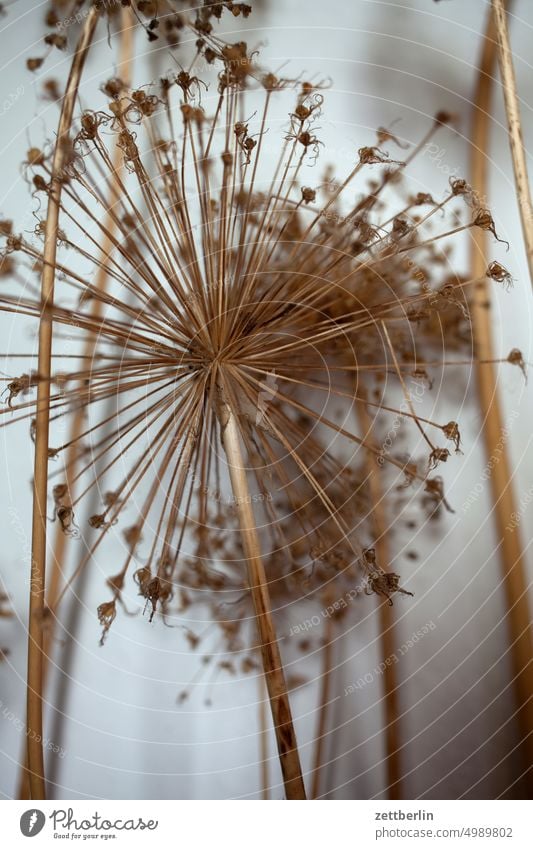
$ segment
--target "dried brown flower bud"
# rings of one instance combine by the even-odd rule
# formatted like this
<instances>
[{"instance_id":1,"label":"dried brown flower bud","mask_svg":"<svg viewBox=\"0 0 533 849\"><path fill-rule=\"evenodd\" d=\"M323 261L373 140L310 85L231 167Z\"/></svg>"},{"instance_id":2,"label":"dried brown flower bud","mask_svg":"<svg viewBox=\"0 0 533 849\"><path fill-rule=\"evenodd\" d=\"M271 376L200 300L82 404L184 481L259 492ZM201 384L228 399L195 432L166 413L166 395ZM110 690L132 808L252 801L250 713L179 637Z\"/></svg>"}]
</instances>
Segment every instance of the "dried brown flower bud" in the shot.
<instances>
[{"instance_id":1,"label":"dried brown flower bud","mask_svg":"<svg viewBox=\"0 0 533 849\"><path fill-rule=\"evenodd\" d=\"M27 59L26 66L29 71L34 72L39 69L42 65L44 61L44 57L36 57Z\"/></svg>"},{"instance_id":2,"label":"dried brown flower bud","mask_svg":"<svg viewBox=\"0 0 533 849\"><path fill-rule=\"evenodd\" d=\"M431 452L429 459L429 470L433 470L437 467L440 462L446 462L450 455L449 449L436 447Z\"/></svg>"},{"instance_id":3,"label":"dried brown flower bud","mask_svg":"<svg viewBox=\"0 0 533 849\"><path fill-rule=\"evenodd\" d=\"M104 645L105 639L110 628L116 616L116 600L111 601L100 604L97 609L97 614L99 622L103 629L100 641L100 645Z\"/></svg>"},{"instance_id":4,"label":"dried brown flower bud","mask_svg":"<svg viewBox=\"0 0 533 849\"><path fill-rule=\"evenodd\" d=\"M446 437L450 440L454 442L455 446L455 452L460 454L460 434L458 425L455 421L451 421L441 427Z\"/></svg>"},{"instance_id":5,"label":"dried brown flower bud","mask_svg":"<svg viewBox=\"0 0 533 849\"><path fill-rule=\"evenodd\" d=\"M369 595L374 593L385 596L388 600L389 605L392 606L393 602L391 597L394 593L398 592L405 595L413 596L413 593L409 592L400 587L400 576L395 573L379 570L373 572L369 575L365 592Z\"/></svg>"},{"instance_id":6,"label":"dried brown flower bud","mask_svg":"<svg viewBox=\"0 0 533 849\"><path fill-rule=\"evenodd\" d=\"M526 364L521 351L517 348L513 348L508 355L507 360L510 364L516 365L520 368L527 382Z\"/></svg>"},{"instance_id":7,"label":"dried brown flower bud","mask_svg":"<svg viewBox=\"0 0 533 849\"><path fill-rule=\"evenodd\" d=\"M500 283L504 283L508 290L513 284L512 276L506 268L497 261L492 261L488 267L486 272L488 277Z\"/></svg>"},{"instance_id":8,"label":"dried brown flower bud","mask_svg":"<svg viewBox=\"0 0 533 849\"><path fill-rule=\"evenodd\" d=\"M55 46L57 49L64 50L67 44L66 36L62 35L58 33L48 33L44 38L45 43L50 46Z\"/></svg>"},{"instance_id":9,"label":"dried brown flower bud","mask_svg":"<svg viewBox=\"0 0 533 849\"><path fill-rule=\"evenodd\" d=\"M509 245L506 241L499 238L496 231L493 218L489 210L483 208L479 208L473 218L472 225L481 228L482 230L491 232L497 241L505 243L509 248Z\"/></svg>"},{"instance_id":10,"label":"dried brown flower bud","mask_svg":"<svg viewBox=\"0 0 533 849\"><path fill-rule=\"evenodd\" d=\"M435 123L441 126L451 123L454 117L451 113L445 110L441 110L436 113L435 118Z\"/></svg>"},{"instance_id":11,"label":"dried brown flower bud","mask_svg":"<svg viewBox=\"0 0 533 849\"><path fill-rule=\"evenodd\" d=\"M33 147L28 150L26 157L26 160L29 165L36 166L44 165L45 159L43 152L38 148Z\"/></svg>"}]
</instances>

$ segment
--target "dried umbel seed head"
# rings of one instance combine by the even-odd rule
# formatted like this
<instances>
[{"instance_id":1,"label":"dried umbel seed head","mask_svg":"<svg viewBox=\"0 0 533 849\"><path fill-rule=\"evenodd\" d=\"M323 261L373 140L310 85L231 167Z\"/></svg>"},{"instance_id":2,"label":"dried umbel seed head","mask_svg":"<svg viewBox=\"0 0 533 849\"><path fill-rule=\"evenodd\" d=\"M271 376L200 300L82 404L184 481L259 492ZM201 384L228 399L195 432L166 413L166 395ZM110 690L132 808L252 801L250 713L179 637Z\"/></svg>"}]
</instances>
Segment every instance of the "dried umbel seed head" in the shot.
<instances>
[{"instance_id":1,"label":"dried umbel seed head","mask_svg":"<svg viewBox=\"0 0 533 849\"><path fill-rule=\"evenodd\" d=\"M105 492L103 510L90 510L87 560L126 513L133 514L123 535L126 551L108 584L117 600L131 572L151 615L208 603L227 647L245 646L240 626L250 613L250 590L246 581L238 515L248 497L260 527L272 596L281 604L303 597L322 603L325 581L340 591L352 589L361 575L373 575L374 590L400 591L378 566L372 547L371 495L362 466L366 450L377 456L384 474L395 474L392 499L405 496L396 482L398 473L426 487L426 505L435 509L444 499L443 483L427 479L427 465L448 459L448 452L431 441L434 427L459 447L457 423L420 419L412 402L412 375L429 391L431 380L422 363L435 363L466 347L467 316L459 308L467 282L448 272L448 250L440 248L458 186L450 188L433 216L434 200L425 193L413 194L400 181L406 165L390 158L379 144L397 141L390 132L379 132L377 145L364 147L341 175L327 170L310 189L306 168L323 152L314 121L324 101L314 84L298 85L287 125L277 136L269 125L270 103L293 84L257 68L244 42L224 46L211 36L202 11L197 33L213 62L221 62L220 101L212 114L198 103L203 86L192 64L167 75L155 94L145 85L129 93L118 80L106 83L102 110L97 102L76 120L77 134L69 143L68 216L62 209L57 269L62 281L50 310L54 332L94 346L93 354L73 367L75 348L53 373L66 375L60 386L52 382L54 418L86 411L88 421L72 444L80 454L75 502L66 490L54 493L55 515L67 534L75 530L74 517L91 492ZM404 442L378 450L374 433L360 433L351 411L354 395L366 398L387 432L393 414L416 425L429 446L425 458L411 459ZM227 409L234 416L251 490L248 496L228 494L221 469ZM115 234L109 251L109 203L101 186L116 183L112 163L118 147L125 159L111 213ZM18 250L36 270L43 267L42 250L20 236ZM34 148L27 167L42 169L45 192L52 176L45 152ZM25 296L25 314L40 318L41 300ZM109 278L104 292L90 283L92 268ZM364 447L347 462L339 441ZM269 148L278 143L279 155L262 156L262 141L267 132ZM83 259L83 276L71 260L75 251ZM222 605L234 598L233 623ZM157 17L161 33L164 18L154 9L147 25ZM92 447L104 471L95 475ZM1 290L0 301L11 311L13 302ZM247 88L254 86L254 107L249 109ZM112 398L113 414L103 413L104 401ZM260 189L275 180L275 192ZM35 417L33 399L25 413Z\"/></svg>"}]
</instances>

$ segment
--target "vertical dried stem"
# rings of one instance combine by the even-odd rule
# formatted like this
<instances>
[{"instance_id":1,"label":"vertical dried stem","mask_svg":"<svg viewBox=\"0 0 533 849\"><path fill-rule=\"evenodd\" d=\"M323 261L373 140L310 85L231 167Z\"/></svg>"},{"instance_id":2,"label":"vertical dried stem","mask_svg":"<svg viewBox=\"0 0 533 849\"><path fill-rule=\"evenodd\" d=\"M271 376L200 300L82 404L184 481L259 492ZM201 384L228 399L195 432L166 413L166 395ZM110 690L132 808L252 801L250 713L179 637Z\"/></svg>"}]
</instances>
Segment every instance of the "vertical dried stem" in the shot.
<instances>
[{"instance_id":1,"label":"vertical dried stem","mask_svg":"<svg viewBox=\"0 0 533 849\"><path fill-rule=\"evenodd\" d=\"M514 172L524 239L527 256L531 285L533 285L533 208L529 183L524 144L522 134L520 109L511 47L508 27L506 5L504 0L492 0L492 12L495 24L495 35L498 47L498 53L508 127L508 132L513 162Z\"/></svg>"},{"instance_id":2,"label":"vertical dried stem","mask_svg":"<svg viewBox=\"0 0 533 849\"><path fill-rule=\"evenodd\" d=\"M395 655L393 608L385 601L379 605L380 647L381 660L386 664L382 674L383 687L383 697L387 794L389 799L403 799L401 782L398 717L399 713L396 676L394 665L385 662ZM383 509L381 485L375 466L375 455L367 450L367 468L369 476L369 488L372 505L372 521L377 561L384 569L390 560L390 553L386 536L387 524ZM366 404L359 399L356 403L362 434L368 433L372 427ZM358 388L360 394L362 389Z\"/></svg>"},{"instance_id":3,"label":"vertical dried stem","mask_svg":"<svg viewBox=\"0 0 533 849\"><path fill-rule=\"evenodd\" d=\"M99 14L93 7L85 20L70 72L62 106L52 167L52 177L48 196L41 290L42 308L39 328L37 405L33 495L32 544L28 638L27 705L27 753L31 799L45 799L44 763L42 746L43 732L42 718L43 626L45 603L46 534L46 517L48 470L49 424L52 334L51 308L53 304L59 211L62 182L61 177L76 96L82 72Z\"/></svg>"},{"instance_id":4,"label":"vertical dried stem","mask_svg":"<svg viewBox=\"0 0 533 849\"><path fill-rule=\"evenodd\" d=\"M225 399L221 398L219 412L222 442L228 461L229 472L238 512L243 548L247 563L249 584L255 611L264 671L270 703L286 795L288 799L306 799L296 738L282 663L273 620L267 581L261 556L260 547L240 444L239 430L233 411Z\"/></svg>"},{"instance_id":5,"label":"vertical dried stem","mask_svg":"<svg viewBox=\"0 0 533 849\"><path fill-rule=\"evenodd\" d=\"M319 715L312 773L312 782L311 799L318 799L320 791L320 782L324 756L325 741L328 717L328 709L330 702L330 697L332 678L333 634L333 622L331 617L327 617L323 648L322 652L323 666L321 681Z\"/></svg>"},{"instance_id":6,"label":"vertical dried stem","mask_svg":"<svg viewBox=\"0 0 533 849\"><path fill-rule=\"evenodd\" d=\"M131 70L133 54L133 43L134 23L130 8L122 8L121 13L121 25L119 58L117 70L122 81L128 88L131 84ZM55 533L51 573L47 588L47 604L50 609L54 610L57 599L67 539L59 523ZM76 409L70 428L68 442L70 446L65 462L66 482L71 494L71 480L75 477L79 451L78 443L85 419L86 409L83 405ZM108 213L104 227L106 231L102 238L100 250L104 264L113 247L113 233L116 225L113 215ZM105 292L108 280L106 268L102 266L98 271L93 287L99 292ZM91 334L85 344L82 356L84 362L90 362L96 346L96 340ZM90 318L101 319L103 305L103 301L94 297L91 301ZM118 171L123 160L123 152L117 147L114 153L113 168ZM108 202L109 209L113 208L116 193L113 187Z\"/></svg>"},{"instance_id":7,"label":"vertical dried stem","mask_svg":"<svg viewBox=\"0 0 533 849\"><path fill-rule=\"evenodd\" d=\"M516 510L508 452L502 439L503 427L502 415L498 397L497 378L494 365L485 362L494 359L488 288L484 280L488 254L486 233L479 228L471 230L471 276L481 278L475 289L471 310L476 359L482 361L476 368L480 406L484 417L483 432L487 455L492 458L498 457L498 462L494 463L490 478L507 605L512 661L519 720L524 750L528 767L533 766L533 652L531 626L523 550L519 528L513 528L512 518ZM471 137L471 180L474 188L481 196L487 197L488 188L489 146L492 86L495 71L497 27L494 18L490 15L483 46L475 95Z\"/></svg>"},{"instance_id":8,"label":"vertical dried stem","mask_svg":"<svg viewBox=\"0 0 533 849\"><path fill-rule=\"evenodd\" d=\"M270 785L269 773L268 732L268 722L265 683L264 675L260 674L258 678L259 696L260 754L261 790L261 796L263 800L268 800L270 795L269 791Z\"/></svg>"},{"instance_id":9,"label":"vertical dried stem","mask_svg":"<svg viewBox=\"0 0 533 849\"><path fill-rule=\"evenodd\" d=\"M46 606L51 613L55 612L66 551L67 537L58 522L54 536L53 550L46 589ZM130 86L133 45L134 23L130 8L122 8L121 13L121 23L118 73L125 85ZM76 409L70 428L68 440L69 447L65 461L65 477L69 492L72 499L71 480L75 477L79 452L78 443L85 418L85 407L81 406ZM50 621L44 635L43 646L43 692L46 685L49 655L54 632L53 621ZM112 235L115 225L114 218L109 214L105 227L109 234L103 237L101 251L104 259L112 249ZM18 798L22 799L29 798L29 777L27 769L27 758L21 769ZM93 287L99 291L105 291L108 279L106 269L102 266L98 271ZM96 339L88 338L83 351L84 362L89 362L95 348ZM90 314L92 318L99 318L102 311L102 302L97 299L92 299ZM121 150L117 147L114 158L114 167L117 171L123 158ZM112 195L109 199L109 208L114 204ZM58 739L57 728L53 739ZM69 674L63 669L64 674Z\"/></svg>"}]
</instances>

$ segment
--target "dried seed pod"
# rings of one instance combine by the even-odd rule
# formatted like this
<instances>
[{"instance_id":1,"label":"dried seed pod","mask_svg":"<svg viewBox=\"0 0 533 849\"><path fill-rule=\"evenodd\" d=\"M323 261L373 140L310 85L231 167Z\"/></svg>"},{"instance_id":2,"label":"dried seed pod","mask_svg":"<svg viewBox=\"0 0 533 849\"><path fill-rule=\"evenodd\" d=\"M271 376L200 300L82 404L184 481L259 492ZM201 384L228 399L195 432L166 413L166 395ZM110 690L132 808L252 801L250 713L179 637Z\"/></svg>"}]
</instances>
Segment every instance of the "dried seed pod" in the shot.
<instances>
[{"instance_id":1,"label":"dried seed pod","mask_svg":"<svg viewBox=\"0 0 533 849\"><path fill-rule=\"evenodd\" d=\"M455 421L451 421L441 427L446 437L450 440L454 442L455 448L455 453L461 453L460 449L460 445L461 439L458 425Z\"/></svg>"},{"instance_id":2,"label":"dried seed pod","mask_svg":"<svg viewBox=\"0 0 533 849\"><path fill-rule=\"evenodd\" d=\"M380 570L371 573L368 578L367 585L364 592L369 595L374 594L382 595L386 597L390 606L393 606L392 595L395 593L399 593L411 596L414 594L400 587L400 576L395 573Z\"/></svg>"},{"instance_id":3,"label":"dried seed pod","mask_svg":"<svg viewBox=\"0 0 533 849\"><path fill-rule=\"evenodd\" d=\"M100 604L97 609L97 614L99 622L103 629L100 640L100 645L103 646L108 632L116 616L116 600L111 601Z\"/></svg>"},{"instance_id":4,"label":"dried seed pod","mask_svg":"<svg viewBox=\"0 0 533 849\"><path fill-rule=\"evenodd\" d=\"M516 365L520 368L527 383L527 377L526 364L521 351L517 348L513 348L508 355L507 360L510 364Z\"/></svg>"},{"instance_id":5,"label":"dried seed pod","mask_svg":"<svg viewBox=\"0 0 533 849\"><path fill-rule=\"evenodd\" d=\"M480 228L491 233L497 241L504 243L509 249L509 243L504 240L499 238L495 228L495 224L492 216L489 210L481 208L476 211L472 223L472 225Z\"/></svg>"},{"instance_id":6,"label":"dried seed pod","mask_svg":"<svg viewBox=\"0 0 533 849\"><path fill-rule=\"evenodd\" d=\"M492 261L488 267L487 272L488 277L500 283L504 283L506 288L509 289L513 284L513 280L509 271L497 261Z\"/></svg>"},{"instance_id":7,"label":"dried seed pod","mask_svg":"<svg viewBox=\"0 0 533 849\"><path fill-rule=\"evenodd\" d=\"M444 448L440 448L436 447L431 451L429 459L428 467L430 471L436 468L440 462L446 462L450 455L449 449Z\"/></svg>"}]
</instances>

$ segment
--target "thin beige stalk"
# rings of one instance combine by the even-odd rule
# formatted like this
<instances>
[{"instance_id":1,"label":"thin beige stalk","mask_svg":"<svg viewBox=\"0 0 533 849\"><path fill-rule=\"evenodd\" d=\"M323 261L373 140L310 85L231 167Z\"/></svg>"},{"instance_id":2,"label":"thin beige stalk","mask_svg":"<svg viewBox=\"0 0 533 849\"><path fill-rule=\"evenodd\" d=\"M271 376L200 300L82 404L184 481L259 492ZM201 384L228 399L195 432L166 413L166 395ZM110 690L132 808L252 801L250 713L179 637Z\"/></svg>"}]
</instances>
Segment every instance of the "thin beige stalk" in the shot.
<instances>
[{"instance_id":1,"label":"thin beige stalk","mask_svg":"<svg viewBox=\"0 0 533 849\"><path fill-rule=\"evenodd\" d=\"M323 666L322 671L319 701L320 701L318 722L312 772L312 783L311 798L316 800L319 796L321 787L321 777L324 760L325 738L326 737L332 680L332 662L334 637L333 632L333 621L331 617L327 617L326 622L322 655ZM333 599L329 598L326 603L328 606Z\"/></svg>"},{"instance_id":2,"label":"thin beige stalk","mask_svg":"<svg viewBox=\"0 0 533 849\"><path fill-rule=\"evenodd\" d=\"M507 119L509 140L512 154L514 173L524 240L527 256L531 284L533 285L533 210L522 130L520 108L511 46L508 27L506 5L505 0L492 0L492 12L495 24L495 35L498 47L498 54Z\"/></svg>"},{"instance_id":3,"label":"thin beige stalk","mask_svg":"<svg viewBox=\"0 0 533 849\"><path fill-rule=\"evenodd\" d=\"M261 556L260 546L241 449L239 430L234 413L225 399L220 397L219 414L222 442L227 457L230 477L237 508L244 552L247 564L249 585L255 612L265 677L270 703L281 768L287 799L306 799L295 732L291 712L287 688L272 613L267 580Z\"/></svg>"},{"instance_id":4,"label":"thin beige stalk","mask_svg":"<svg viewBox=\"0 0 533 849\"><path fill-rule=\"evenodd\" d=\"M498 397L497 377L493 363L494 359L488 285L484 282L488 256L487 234L478 227L471 231L471 276L482 279L476 286L471 307L472 322L476 355L476 371L480 405L483 416L483 436L488 457L494 460L490 477L497 537L499 545L508 616L515 690L522 741L528 768L533 764L533 647L524 558L520 530L512 520L516 512L509 455L502 436L504 432L503 419ZM471 181L474 188L483 198L488 192L489 146L491 112L491 100L496 61L496 23L490 14L483 46L475 95L471 137Z\"/></svg>"},{"instance_id":5,"label":"thin beige stalk","mask_svg":"<svg viewBox=\"0 0 533 849\"><path fill-rule=\"evenodd\" d=\"M134 21L130 8L122 8L121 16L120 44L118 66L118 75L126 87L131 86L131 78L134 38ZM47 603L49 608L54 610L58 596L66 546L67 538L58 522L54 539L54 547L50 580L47 587ZM67 441L70 446L65 462L66 480L69 492L72 496L71 480L75 478L79 455L78 441L82 432L87 409L81 404L76 410L70 426L70 433ZM104 225L106 232L102 238L100 251L104 264L113 248L113 236L115 228L115 219L109 211ZM99 269L93 285L98 292L105 292L108 281L107 270L103 264ZM96 338L90 334L85 344L82 354L83 362L91 362L96 346ZM91 299L90 317L97 320L102 317L103 301L95 297ZM124 157L121 149L117 145L113 157L113 171L118 172ZM112 210L116 197L116 192L113 187L107 204Z\"/></svg>"},{"instance_id":6,"label":"thin beige stalk","mask_svg":"<svg viewBox=\"0 0 533 849\"><path fill-rule=\"evenodd\" d=\"M73 60L62 105L52 167L52 176L48 196L41 290L42 307L39 328L37 410L36 418L32 534L32 552L28 636L27 711L27 752L31 799L45 799L44 760L43 756L42 687L45 597L46 541L50 392L52 336L52 324L51 309L53 305L60 200L62 185L61 177L76 97L83 68L99 15L96 9L92 8L86 18Z\"/></svg>"},{"instance_id":7,"label":"thin beige stalk","mask_svg":"<svg viewBox=\"0 0 533 849\"><path fill-rule=\"evenodd\" d=\"M384 667L382 676L386 775L387 795L389 799L403 799L400 764L398 716L399 712L396 675L394 665L386 661L395 656L393 608L385 601L378 605L380 637L380 659ZM371 520L373 528L377 563L386 569L390 561L390 552L386 535L387 529L387 522L384 514L382 490L374 454L366 450L366 461L372 510ZM365 401L357 400L356 407L362 434L368 434L371 429L371 421Z\"/></svg>"},{"instance_id":8,"label":"thin beige stalk","mask_svg":"<svg viewBox=\"0 0 533 849\"><path fill-rule=\"evenodd\" d=\"M67 538L59 522L54 535L53 550L46 589L46 606L53 615L56 609L65 558ZM122 8L121 13L121 23L118 73L125 85L129 87L131 80L131 70L133 54L133 42L134 24L130 8ZM69 447L65 461L65 479L71 498L72 494L71 480L76 477L76 470L79 453L78 443L85 418L85 407L81 404L76 410L70 426L68 441ZM51 616L43 641L43 692L46 685L50 647L53 639L54 622ZM111 235L114 231L115 223L112 215L108 214L105 226L110 235L103 237L101 251L104 258L109 254L112 248ZM18 795L20 799L29 798L29 777L27 769L27 757L21 770ZM103 266L98 271L93 287L99 291L105 291L108 278L106 270ZM90 362L96 343L96 338L88 338L83 351L83 362ZM91 301L91 317L98 319L102 310L102 302L95 297ZM117 147L114 156L114 169L118 170L123 157L122 151ZM113 197L109 198L109 207L113 206Z\"/></svg>"},{"instance_id":9,"label":"thin beige stalk","mask_svg":"<svg viewBox=\"0 0 533 849\"><path fill-rule=\"evenodd\" d=\"M260 758L261 786L261 796L264 801L270 798L269 757L268 744L268 722L266 692L265 681L264 675L260 674L258 677L259 695Z\"/></svg>"}]
</instances>

